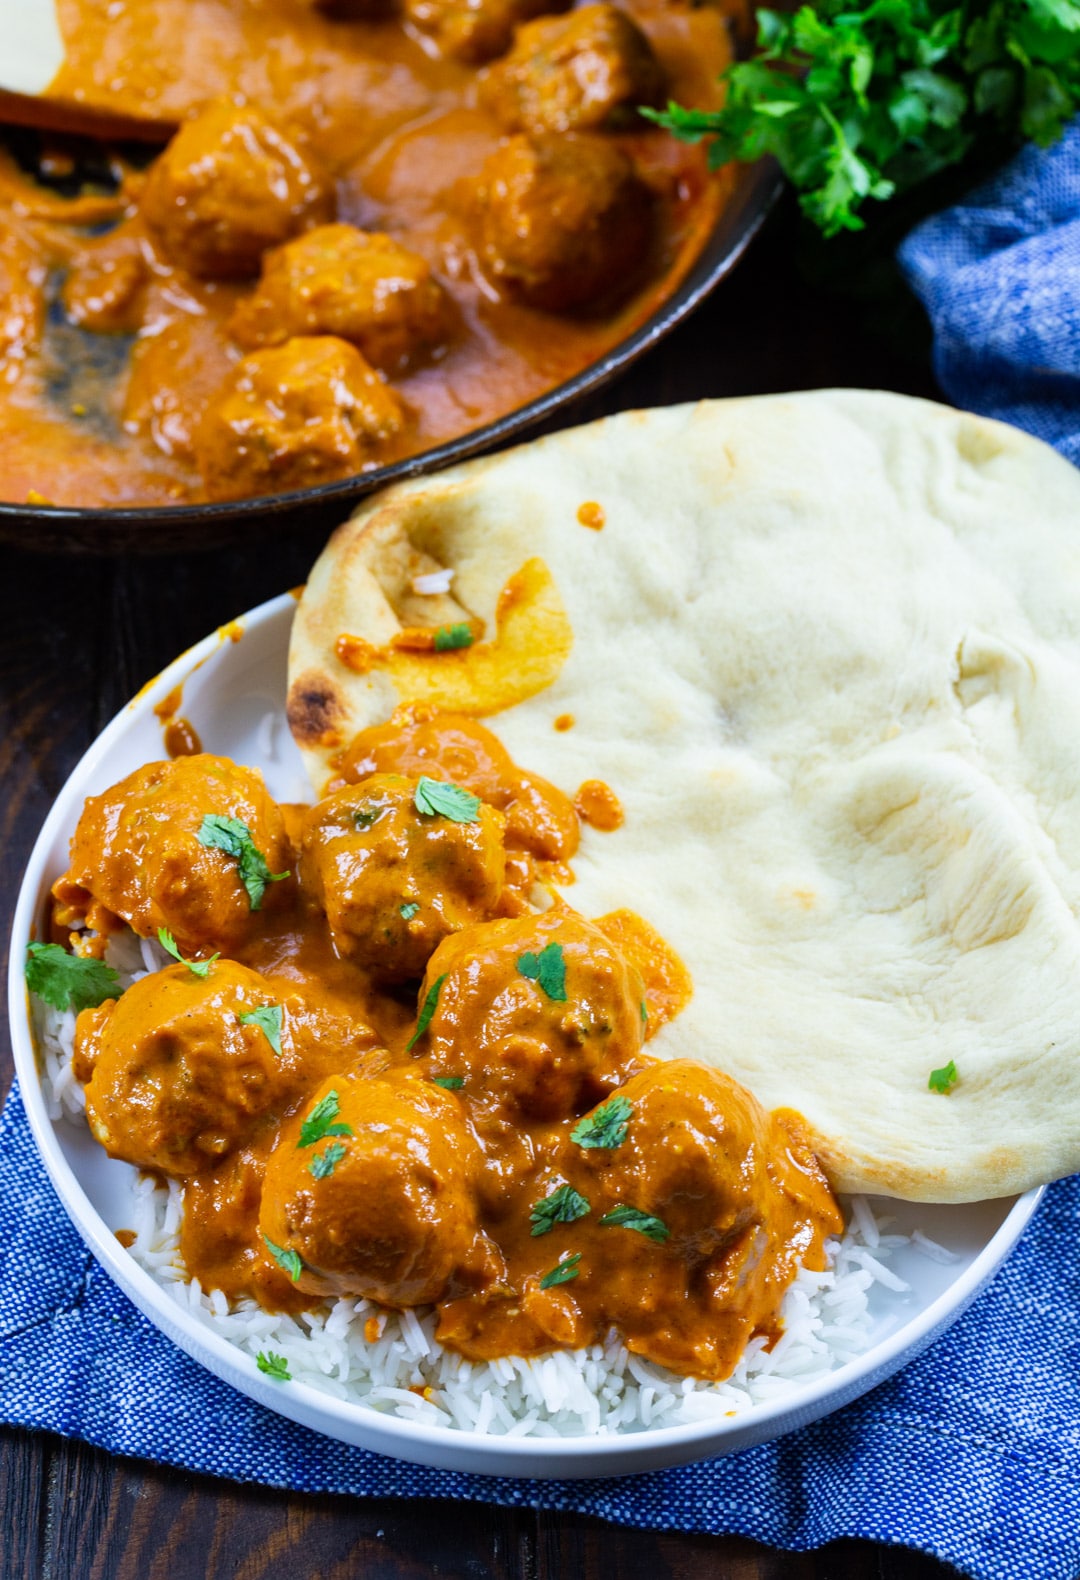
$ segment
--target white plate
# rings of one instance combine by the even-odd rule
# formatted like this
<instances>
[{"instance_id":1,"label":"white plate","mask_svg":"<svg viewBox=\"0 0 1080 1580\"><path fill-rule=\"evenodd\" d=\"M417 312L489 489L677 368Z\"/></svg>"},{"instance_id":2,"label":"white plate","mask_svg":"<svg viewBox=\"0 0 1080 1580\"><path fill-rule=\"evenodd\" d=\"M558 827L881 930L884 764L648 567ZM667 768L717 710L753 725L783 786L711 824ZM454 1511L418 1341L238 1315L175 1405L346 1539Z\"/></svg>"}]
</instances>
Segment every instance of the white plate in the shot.
<instances>
[{"instance_id":1,"label":"white plate","mask_svg":"<svg viewBox=\"0 0 1080 1580\"><path fill-rule=\"evenodd\" d=\"M280 800L307 800L310 792L283 719L287 645L295 601L287 594L260 607L182 656L118 715L85 755L61 793L36 843L22 886L14 919L9 980L9 1008L15 1060L35 1138L60 1199L89 1248L136 1305L158 1328L210 1371L274 1411L345 1442L428 1465L491 1474L542 1477L608 1476L655 1469L746 1448L806 1424L858 1397L917 1355L961 1314L1011 1250L1038 1203L1040 1190L1015 1199L948 1207L889 1203L900 1232L918 1228L954 1253L957 1260L941 1264L912 1251L899 1253L891 1265L912 1286L897 1315L897 1296L878 1315L874 1342L866 1353L795 1395L718 1422L658 1428L619 1437L556 1439L481 1437L450 1429L411 1423L329 1397L300 1382L279 1383L260 1375L253 1360L185 1313L122 1249L113 1232L130 1224L130 1166L108 1159L87 1131L48 1117L31 1037L23 975L23 942L40 930L49 885L67 866L68 843L86 795L103 791L135 768L163 755L162 728L152 709L182 683L182 714L193 723L205 748L263 769L271 792Z\"/></svg>"}]
</instances>

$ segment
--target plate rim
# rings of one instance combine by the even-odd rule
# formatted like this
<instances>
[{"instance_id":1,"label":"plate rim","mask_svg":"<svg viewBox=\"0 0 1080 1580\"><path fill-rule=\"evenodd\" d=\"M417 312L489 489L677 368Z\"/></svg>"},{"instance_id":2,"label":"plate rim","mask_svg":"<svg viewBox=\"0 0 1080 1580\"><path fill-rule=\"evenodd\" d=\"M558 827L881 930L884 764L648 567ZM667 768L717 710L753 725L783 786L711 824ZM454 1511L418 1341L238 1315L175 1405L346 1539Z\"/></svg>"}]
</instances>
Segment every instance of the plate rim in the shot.
<instances>
[{"instance_id":1,"label":"plate rim","mask_svg":"<svg viewBox=\"0 0 1080 1580\"><path fill-rule=\"evenodd\" d=\"M31 938L41 911L49 854L84 793L78 788L130 726L197 669L239 644L237 636L272 626L298 607L294 595L286 592L251 609L181 653L116 713L75 764L46 814L21 879L12 925L8 967L9 1029L16 1074L37 1150L70 1221L95 1258L155 1327L215 1376L281 1416L339 1440L423 1465L512 1477L572 1478L631 1474L740 1450L801 1427L849 1403L914 1359L966 1310L1014 1248L1046 1191L1044 1185L1017 1196L1000 1224L955 1282L866 1352L792 1394L729 1417L602 1436L532 1437L479 1436L456 1428L404 1420L359 1402L342 1400L297 1380L282 1383L266 1380L251 1356L188 1314L120 1245L89 1199L66 1156L58 1131L67 1121L49 1118L42 1090L23 972L22 940Z\"/></svg>"}]
</instances>

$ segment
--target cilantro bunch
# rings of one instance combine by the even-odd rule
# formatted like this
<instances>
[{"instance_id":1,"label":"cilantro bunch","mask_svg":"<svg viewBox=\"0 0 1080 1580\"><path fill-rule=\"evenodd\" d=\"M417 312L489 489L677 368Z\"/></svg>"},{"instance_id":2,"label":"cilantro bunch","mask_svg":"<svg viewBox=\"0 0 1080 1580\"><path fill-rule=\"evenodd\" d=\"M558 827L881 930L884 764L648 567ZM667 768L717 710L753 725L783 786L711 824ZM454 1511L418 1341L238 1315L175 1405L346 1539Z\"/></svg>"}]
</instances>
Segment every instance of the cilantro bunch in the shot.
<instances>
[{"instance_id":1,"label":"cilantro bunch","mask_svg":"<svg viewBox=\"0 0 1080 1580\"><path fill-rule=\"evenodd\" d=\"M719 112L691 111L671 102L665 112L641 111L687 141L708 140L711 166L773 155L801 194L802 209L827 236L864 226L858 211L867 200L882 201L911 188L966 157L976 145L1000 144L1003 152L1025 138L1048 146L1080 106L1080 0L877 0L860 10L841 0L819 0L790 14L758 11L758 54L726 71L727 95Z\"/></svg>"}]
</instances>

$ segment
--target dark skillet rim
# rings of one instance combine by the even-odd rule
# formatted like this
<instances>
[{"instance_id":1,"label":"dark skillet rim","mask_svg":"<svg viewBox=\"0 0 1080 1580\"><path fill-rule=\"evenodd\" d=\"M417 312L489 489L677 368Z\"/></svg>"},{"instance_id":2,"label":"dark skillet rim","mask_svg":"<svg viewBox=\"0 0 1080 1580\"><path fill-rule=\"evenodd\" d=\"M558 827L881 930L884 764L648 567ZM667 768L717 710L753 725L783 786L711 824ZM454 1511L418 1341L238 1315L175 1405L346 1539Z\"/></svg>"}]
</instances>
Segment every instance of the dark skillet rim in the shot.
<instances>
[{"instance_id":1,"label":"dark skillet rim","mask_svg":"<svg viewBox=\"0 0 1080 1580\"><path fill-rule=\"evenodd\" d=\"M784 183L772 160L763 160L753 166L741 167L704 250L680 285L639 328L582 371L522 407L462 436L399 462L337 482L289 492L227 502L123 507L73 507L0 501L0 530L16 521L32 530L33 525L84 529L87 548L92 548L95 529L101 529L103 539L127 526L150 534L156 524L170 531L186 527L211 533L215 527L236 527L339 502L344 511L362 497L400 481L442 469L500 445L610 382L681 323L738 263L779 196ZM24 546L34 547L30 533Z\"/></svg>"}]
</instances>

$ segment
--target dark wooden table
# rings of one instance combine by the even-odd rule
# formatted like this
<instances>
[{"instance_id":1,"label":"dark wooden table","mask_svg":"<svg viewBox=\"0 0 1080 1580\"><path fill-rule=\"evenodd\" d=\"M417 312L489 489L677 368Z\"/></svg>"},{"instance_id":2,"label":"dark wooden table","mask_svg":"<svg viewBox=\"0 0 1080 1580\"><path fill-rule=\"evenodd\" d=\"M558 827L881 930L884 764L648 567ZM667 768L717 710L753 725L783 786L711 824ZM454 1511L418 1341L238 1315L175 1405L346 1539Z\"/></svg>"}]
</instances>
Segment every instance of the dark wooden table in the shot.
<instances>
[{"instance_id":1,"label":"dark wooden table","mask_svg":"<svg viewBox=\"0 0 1080 1580\"><path fill-rule=\"evenodd\" d=\"M900 1549L847 1540L806 1556L780 1553L744 1540L616 1529L589 1517L441 1503L303 1496L243 1486L118 1458L57 1436L0 1431L0 1580L406 1580L435 1574L457 1580L544 1580L548 1577L702 1580L940 1580L956 1571ZM227 618L303 580L320 543L309 538L182 556L75 561L2 548L5 617L0 629L0 900L6 939L20 875L44 816L75 762L115 711L174 656ZM573 413L580 421L628 406L832 385L881 387L934 396L920 320L894 295L881 295L871 263L855 271L845 295L810 284L797 267L799 224L791 206L781 209L735 275L703 310L620 382ZM12 1065L4 1033L0 1067L5 1091Z\"/></svg>"}]
</instances>

